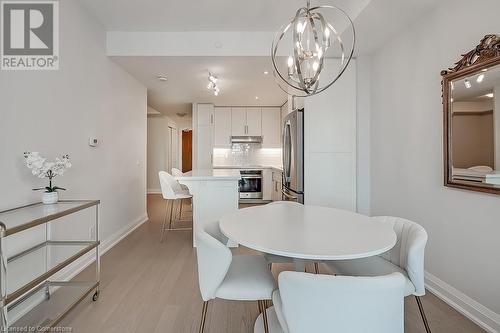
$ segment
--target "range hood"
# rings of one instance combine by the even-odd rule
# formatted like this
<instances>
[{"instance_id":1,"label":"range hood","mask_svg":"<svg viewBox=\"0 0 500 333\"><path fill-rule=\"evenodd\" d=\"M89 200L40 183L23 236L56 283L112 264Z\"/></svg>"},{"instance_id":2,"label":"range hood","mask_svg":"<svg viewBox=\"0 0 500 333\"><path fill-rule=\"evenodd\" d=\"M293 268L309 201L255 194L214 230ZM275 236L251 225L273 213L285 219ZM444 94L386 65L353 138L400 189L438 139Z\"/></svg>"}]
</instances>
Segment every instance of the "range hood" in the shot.
<instances>
[{"instance_id":1,"label":"range hood","mask_svg":"<svg viewBox=\"0 0 500 333\"><path fill-rule=\"evenodd\" d=\"M231 143L262 143L262 136L232 136L231 139Z\"/></svg>"}]
</instances>

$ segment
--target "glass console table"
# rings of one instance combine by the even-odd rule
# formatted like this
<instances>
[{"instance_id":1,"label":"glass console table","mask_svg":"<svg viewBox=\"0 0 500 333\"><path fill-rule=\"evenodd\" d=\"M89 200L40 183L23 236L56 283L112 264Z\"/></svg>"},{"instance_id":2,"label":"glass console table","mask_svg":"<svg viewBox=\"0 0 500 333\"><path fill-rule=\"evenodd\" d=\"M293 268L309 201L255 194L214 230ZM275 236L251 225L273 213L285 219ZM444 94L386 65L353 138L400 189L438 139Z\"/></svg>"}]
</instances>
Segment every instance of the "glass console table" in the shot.
<instances>
[{"instance_id":1,"label":"glass console table","mask_svg":"<svg viewBox=\"0 0 500 333\"><path fill-rule=\"evenodd\" d=\"M99 230L98 210L100 200L64 200L52 205L45 205L41 203L37 203L0 212L0 287L1 291L0 314L0 332L15 331L19 328L34 329L38 331L44 331L56 326L65 315L89 294L94 291L92 299L96 301L99 296L100 266L98 229ZM50 222L86 209L95 209L95 217L92 240L51 240L49 226ZM90 281L60 281L54 280L54 275L91 251L95 251L95 278ZM12 255L7 255L6 246L7 237L18 234L29 229L44 233L43 241L37 243ZM56 223L66 223L64 220Z\"/></svg>"}]
</instances>

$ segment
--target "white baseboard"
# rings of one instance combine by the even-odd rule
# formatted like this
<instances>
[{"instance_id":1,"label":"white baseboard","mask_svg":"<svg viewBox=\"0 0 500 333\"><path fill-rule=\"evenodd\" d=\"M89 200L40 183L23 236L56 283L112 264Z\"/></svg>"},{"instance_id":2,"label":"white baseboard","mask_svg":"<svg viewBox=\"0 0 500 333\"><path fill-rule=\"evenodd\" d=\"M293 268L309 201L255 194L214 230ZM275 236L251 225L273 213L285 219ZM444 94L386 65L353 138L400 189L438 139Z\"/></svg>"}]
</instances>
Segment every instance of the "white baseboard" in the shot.
<instances>
[{"instance_id":1,"label":"white baseboard","mask_svg":"<svg viewBox=\"0 0 500 333\"><path fill-rule=\"evenodd\" d=\"M159 194L163 193L161 191L161 189L147 189L147 194Z\"/></svg>"},{"instance_id":2,"label":"white baseboard","mask_svg":"<svg viewBox=\"0 0 500 333\"><path fill-rule=\"evenodd\" d=\"M428 272L425 272L425 280L426 288L432 293L485 330L491 333L500 333L500 315L494 312L443 281Z\"/></svg>"},{"instance_id":3,"label":"white baseboard","mask_svg":"<svg viewBox=\"0 0 500 333\"><path fill-rule=\"evenodd\" d=\"M147 213L133 222L123 227L112 235L101 241L99 246L100 256L104 255L110 249L144 223L148 221ZM64 281L68 281L77 275L87 267L94 262L95 258L95 251L91 251L78 260L68 266L64 269L57 273L53 278L55 280Z\"/></svg>"}]
</instances>

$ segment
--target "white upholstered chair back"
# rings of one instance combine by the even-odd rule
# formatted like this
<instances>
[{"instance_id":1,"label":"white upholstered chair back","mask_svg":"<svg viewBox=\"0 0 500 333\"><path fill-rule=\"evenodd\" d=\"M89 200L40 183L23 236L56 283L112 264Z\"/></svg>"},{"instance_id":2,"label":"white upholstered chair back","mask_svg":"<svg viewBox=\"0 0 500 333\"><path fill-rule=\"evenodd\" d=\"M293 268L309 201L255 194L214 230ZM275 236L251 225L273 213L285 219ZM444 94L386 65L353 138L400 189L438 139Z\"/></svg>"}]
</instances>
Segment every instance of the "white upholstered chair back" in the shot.
<instances>
[{"instance_id":1,"label":"white upholstered chair back","mask_svg":"<svg viewBox=\"0 0 500 333\"><path fill-rule=\"evenodd\" d=\"M196 238L196 245L199 285L203 301L207 301L213 299L218 288L224 279L227 273L232 260L232 252L222 243L217 239L220 235L220 231L215 229L215 224L210 224L207 226L196 228L195 236ZM217 227L218 230L218 222Z\"/></svg>"},{"instance_id":2,"label":"white upholstered chair back","mask_svg":"<svg viewBox=\"0 0 500 333\"><path fill-rule=\"evenodd\" d=\"M183 172L180 170L176 168L172 168L171 171L173 176L176 177L183 176Z\"/></svg>"},{"instance_id":3,"label":"white upholstered chair back","mask_svg":"<svg viewBox=\"0 0 500 333\"><path fill-rule=\"evenodd\" d=\"M161 187L163 198L168 200L172 200L177 198L176 194L181 193L182 189L180 185L175 179L173 176L168 173L164 171L160 171L159 174L160 185Z\"/></svg>"},{"instance_id":4,"label":"white upholstered chair back","mask_svg":"<svg viewBox=\"0 0 500 333\"><path fill-rule=\"evenodd\" d=\"M377 333L402 333L404 329L404 294L405 278L401 273L394 273L386 276L368 277L357 277L310 274L298 272L282 272L278 279L282 317L278 316L281 324L291 333L322 332ZM284 319L285 323L281 323Z\"/></svg>"},{"instance_id":5,"label":"white upholstered chair back","mask_svg":"<svg viewBox=\"0 0 500 333\"><path fill-rule=\"evenodd\" d=\"M397 244L390 250L380 256L389 261L407 272L409 278L415 286L415 295L420 296L425 295L424 275L424 258L425 248L428 236L424 228L416 223L402 218L383 216L371 217L375 221L391 224L397 236Z\"/></svg>"}]
</instances>

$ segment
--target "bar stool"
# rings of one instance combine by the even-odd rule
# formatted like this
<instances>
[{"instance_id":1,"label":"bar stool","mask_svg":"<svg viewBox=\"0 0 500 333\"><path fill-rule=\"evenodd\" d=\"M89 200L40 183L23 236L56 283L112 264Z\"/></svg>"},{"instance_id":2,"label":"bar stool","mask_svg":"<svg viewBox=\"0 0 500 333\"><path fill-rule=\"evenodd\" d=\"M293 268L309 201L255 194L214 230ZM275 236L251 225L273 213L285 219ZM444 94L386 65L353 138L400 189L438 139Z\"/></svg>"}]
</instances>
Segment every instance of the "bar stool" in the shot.
<instances>
[{"instance_id":1,"label":"bar stool","mask_svg":"<svg viewBox=\"0 0 500 333\"><path fill-rule=\"evenodd\" d=\"M171 170L173 178L174 177L179 177L184 175L184 173L180 170L176 168L172 168ZM180 220L183 206L183 200L181 200L180 203L180 208L178 212L179 216L178 217ZM187 186L183 184L180 184L181 188L186 191L189 192L189 190Z\"/></svg>"},{"instance_id":2,"label":"bar stool","mask_svg":"<svg viewBox=\"0 0 500 333\"><path fill-rule=\"evenodd\" d=\"M159 179L163 197L166 201L166 206L164 220L161 227L161 231L160 242L163 242L164 234L165 230L192 230L192 228L172 228L173 218L173 212L175 203L179 200L188 199L192 198L192 196L187 189L183 189L179 183L175 180L173 176L168 173L164 171L159 171ZM167 213L169 217L168 229L166 228L167 224Z\"/></svg>"}]
</instances>

